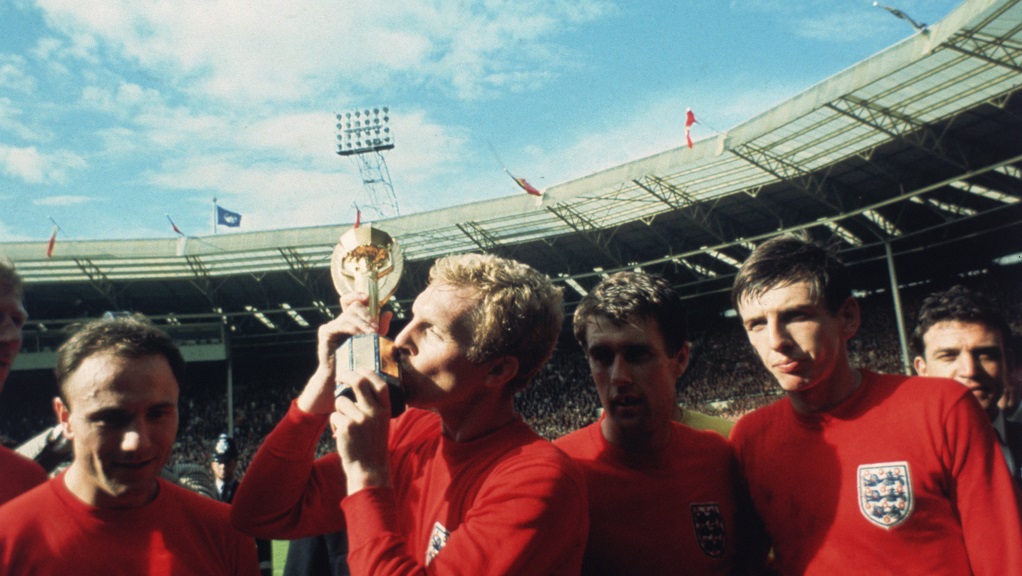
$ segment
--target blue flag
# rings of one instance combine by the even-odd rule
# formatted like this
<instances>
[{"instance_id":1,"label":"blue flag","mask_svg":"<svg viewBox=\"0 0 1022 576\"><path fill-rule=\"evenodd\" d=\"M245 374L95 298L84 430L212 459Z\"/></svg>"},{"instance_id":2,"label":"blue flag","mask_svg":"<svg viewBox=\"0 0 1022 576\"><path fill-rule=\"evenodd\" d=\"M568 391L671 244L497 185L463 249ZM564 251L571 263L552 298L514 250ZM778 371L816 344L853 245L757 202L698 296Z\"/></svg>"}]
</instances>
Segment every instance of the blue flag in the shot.
<instances>
[{"instance_id":1,"label":"blue flag","mask_svg":"<svg viewBox=\"0 0 1022 576\"><path fill-rule=\"evenodd\" d=\"M217 205L217 220L218 224L230 227L239 227L241 222L242 214L227 210Z\"/></svg>"}]
</instances>

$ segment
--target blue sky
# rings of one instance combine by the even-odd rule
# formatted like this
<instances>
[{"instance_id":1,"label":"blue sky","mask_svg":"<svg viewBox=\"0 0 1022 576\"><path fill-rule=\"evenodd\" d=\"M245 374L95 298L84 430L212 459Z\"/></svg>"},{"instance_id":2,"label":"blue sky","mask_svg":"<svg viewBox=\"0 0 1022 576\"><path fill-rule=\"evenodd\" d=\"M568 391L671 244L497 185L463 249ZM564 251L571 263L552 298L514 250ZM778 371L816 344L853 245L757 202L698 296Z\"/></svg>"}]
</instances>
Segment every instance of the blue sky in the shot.
<instances>
[{"instance_id":1,"label":"blue sky","mask_svg":"<svg viewBox=\"0 0 1022 576\"><path fill-rule=\"evenodd\" d=\"M364 192L355 162L336 154L335 112L388 105L397 145L385 156L402 215L522 193L502 171L490 144L512 172L543 188L683 144L684 109L691 107L700 121L692 131L697 141L736 125L910 35L914 29L866 0L684 0L346 0L0 0L0 241L47 241L55 219L65 240L174 237L165 213L188 235L211 234L212 201L243 215L242 226L223 233L351 222ZM890 0L917 20L934 24L959 3L942 0Z\"/></svg>"}]
</instances>

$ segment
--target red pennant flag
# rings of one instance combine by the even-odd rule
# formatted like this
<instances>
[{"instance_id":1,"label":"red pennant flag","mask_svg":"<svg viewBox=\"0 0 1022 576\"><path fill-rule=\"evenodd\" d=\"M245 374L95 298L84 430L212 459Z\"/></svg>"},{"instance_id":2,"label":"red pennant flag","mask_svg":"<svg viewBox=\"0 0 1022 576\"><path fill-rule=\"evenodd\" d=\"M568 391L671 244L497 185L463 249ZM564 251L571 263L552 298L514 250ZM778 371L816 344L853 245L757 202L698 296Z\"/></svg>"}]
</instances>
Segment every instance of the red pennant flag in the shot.
<instances>
[{"instance_id":1,"label":"red pennant flag","mask_svg":"<svg viewBox=\"0 0 1022 576\"><path fill-rule=\"evenodd\" d=\"M531 195L541 197L543 194L543 192L533 186L523 178L516 177L512 174L505 168L505 172L526 192Z\"/></svg>"},{"instance_id":2,"label":"red pennant flag","mask_svg":"<svg viewBox=\"0 0 1022 576\"><path fill-rule=\"evenodd\" d=\"M54 250L56 239L58 233L59 227L55 225L48 243L46 254L47 258L51 258Z\"/></svg>"},{"instance_id":3,"label":"red pennant flag","mask_svg":"<svg viewBox=\"0 0 1022 576\"><path fill-rule=\"evenodd\" d=\"M169 215L170 214L166 214L166 216L168 220L171 224L174 232L180 235L181 236L185 236L185 234L178 228Z\"/></svg>"},{"instance_id":4,"label":"red pennant flag","mask_svg":"<svg viewBox=\"0 0 1022 576\"><path fill-rule=\"evenodd\" d=\"M686 115L685 126L684 124L686 143L688 148L693 148L693 143L690 132L691 127L696 121L694 114L689 107L686 111Z\"/></svg>"},{"instance_id":5,"label":"red pennant flag","mask_svg":"<svg viewBox=\"0 0 1022 576\"><path fill-rule=\"evenodd\" d=\"M353 228L358 228L360 225L360 218L361 214L360 209L356 208L356 217Z\"/></svg>"}]
</instances>

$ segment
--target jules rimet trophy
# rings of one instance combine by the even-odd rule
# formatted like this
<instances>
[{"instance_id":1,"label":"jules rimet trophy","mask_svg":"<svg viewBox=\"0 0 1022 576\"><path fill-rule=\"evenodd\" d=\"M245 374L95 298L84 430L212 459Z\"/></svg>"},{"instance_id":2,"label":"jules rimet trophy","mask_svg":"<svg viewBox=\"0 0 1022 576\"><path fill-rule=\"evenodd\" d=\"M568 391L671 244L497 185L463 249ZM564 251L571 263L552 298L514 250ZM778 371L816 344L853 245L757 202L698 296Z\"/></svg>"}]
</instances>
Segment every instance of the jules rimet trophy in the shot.
<instances>
[{"instance_id":1,"label":"jules rimet trophy","mask_svg":"<svg viewBox=\"0 0 1022 576\"><path fill-rule=\"evenodd\" d=\"M353 292L363 292L369 295L369 311L371 318L378 320L381 308L395 292L403 269L403 258L397 242L387 233L368 224L354 226L341 236L331 256L331 275L338 294L342 295ZM393 417L401 414L405 408L400 363L394 352L394 342L377 334L358 334L350 337L335 353L335 367L353 370L369 369L376 372L387 382ZM334 397L343 395L354 401L355 397L350 387L338 385Z\"/></svg>"}]
</instances>

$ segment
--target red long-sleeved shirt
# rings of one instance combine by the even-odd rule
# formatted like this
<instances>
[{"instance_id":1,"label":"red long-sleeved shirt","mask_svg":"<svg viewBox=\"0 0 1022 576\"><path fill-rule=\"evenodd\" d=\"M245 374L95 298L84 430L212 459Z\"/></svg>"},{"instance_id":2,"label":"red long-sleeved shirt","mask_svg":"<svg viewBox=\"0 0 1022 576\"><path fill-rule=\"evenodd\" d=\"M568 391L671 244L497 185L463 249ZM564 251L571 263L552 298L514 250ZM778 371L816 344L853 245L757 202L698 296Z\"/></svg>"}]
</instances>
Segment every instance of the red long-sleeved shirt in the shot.
<instances>
[{"instance_id":1,"label":"red long-sleeved shirt","mask_svg":"<svg viewBox=\"0 0 1022 576\"><path fill-rule=\"evenodd\" d=\"M862 384L852 396L827 413L808 415L795 412L787 398L744 416L733 428L731 439L754 504L773 543L777 565L782 573L830 576L852 572L864 574L989 575L1022 573L1022 526L1018 496L987 417L966 387L950 380L875 374L864 370Z\"/></svg>"},{"instance_id":2,"label":"red long-sleeved shirt","mask_svg":"<svg viewBox=\"0 0 1022 576\"><path fill-rule=\"evenodd\" d=\"M0 505L44 482L48 479L45 470L38 464L5 447L0 446Z\"/></svg>"},{"instance_id":3,"label":"red long-sleeved shirt","mask_svg":"<svg viewBox=\"0 0 1022 576\"><path fill-rule=\"evenodd\" d=\"M369 488L347 497L339 456L335 453L313 461L315 446L325 426L326 417L304 413L293 404L287 415L267 438L248 469L231 507L234 526L257 537L290 538L347 530L349 542L348 564L353 574L578 574L588 530L588 513L584 477L570 459L519 421L470 442L455 442L443 436L437 414L412 408L392 422L389 439L392 488Z\"/></svg>"},{"instance_id":4,"label":"red long-sleeved shirt","mask_svg":"<svg viewBox=\"0 0 1022 576\"><path fill-rule=\"evenodd\" d=\"M585 575L657 574L728 575L734 570L738 531L734 469L730 449L726 440L716 432L694 430L681 424L671 423L671 440L663 449L650 453L628 452L608 442L601 432L602 420L558 439L555 444L580 464L585 472L590 499L590 531L583 569Z\"/></svg>"},{"instance_id":5,"label":"red long-sleeved shirt","mask_svg":"<svg viewBox=\"0 0 1022 576\"><path fill-rule=\"evenodd\" d=\"M127 509L103 509L85 504L69 491L62 474L0 507L0 574L17 575L194 576L255 576L259 574L255 542L230 526L228 506L160 478L159 493L153 501L139 508Z\"/></svg>"}]
</instances>

